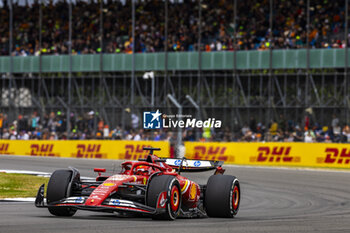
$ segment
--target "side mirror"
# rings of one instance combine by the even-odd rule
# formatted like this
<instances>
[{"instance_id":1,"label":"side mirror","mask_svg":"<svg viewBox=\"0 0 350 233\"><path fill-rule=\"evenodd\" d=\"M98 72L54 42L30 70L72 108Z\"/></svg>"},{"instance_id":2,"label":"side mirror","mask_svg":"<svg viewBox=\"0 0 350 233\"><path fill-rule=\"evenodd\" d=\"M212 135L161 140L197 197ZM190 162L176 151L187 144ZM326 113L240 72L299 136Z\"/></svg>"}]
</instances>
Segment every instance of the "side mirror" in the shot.
<instances>
[{"instance_id":1,"label":"side mirror","mask_svg":"<svg viewBox=\"0 0 350 233\"><path fill-rule=\"evenodd\" d=\"M214 175L218 175L219 174L223 175L225 171L225 169L224 169L220 166L219 165L216 169L215 173L214 174Z\"/></svg>"},{"instance_id":2,"label":"side mirror","mask_svg":"<svg viewBox=\"0 0 350 233\"><path fill-rule=\"evenodd\" d=\"M94 172L98 172L98 176L101 176L101 172L102 173L106 172L106 169L104 168L94 168Z\"/></svg>"}]
</instances>

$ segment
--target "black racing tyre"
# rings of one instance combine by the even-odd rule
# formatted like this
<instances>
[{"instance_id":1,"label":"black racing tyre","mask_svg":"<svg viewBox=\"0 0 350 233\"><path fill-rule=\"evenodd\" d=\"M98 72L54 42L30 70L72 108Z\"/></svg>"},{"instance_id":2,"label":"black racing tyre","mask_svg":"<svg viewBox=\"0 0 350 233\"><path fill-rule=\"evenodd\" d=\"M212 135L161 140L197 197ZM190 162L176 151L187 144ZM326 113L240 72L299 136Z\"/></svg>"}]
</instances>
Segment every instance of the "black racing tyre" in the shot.
<instances>
[{"instance_id":1,"label":"black racing tyre","mask_svg":"<svg viewBox=\"0 0 350 233\"><path fill-rule=\"evenodd\" d=\"M162 175L160 176L156 176L151 179L148 184L146 195L146 201L147 205L156 208L157 206L157 202L159 195L163 192L167 192L167 197L168 201L167 201L165 209L165 213L160 214L153 216L153 219L168 220L172 220L176 219L179 215L181 207L182 198L181 194L181 190L179 182L174 176L166 175Z\"/></svg>"},{"instance_id":2,"label":"black racing tyre","mask_svg":"<svg viewBox=\"0 0 350 233\"><path fill-rule=\"evenodd\" d=\"M62 199L67 197L67 190L68 190L72 175L72 171L70 170L57 170L51 175L47 188L47 204L49 205L53 202L58 201ZM76 212L78 210L67 207L48 207L49 212L53 215L58 216L73 216Z\"/></svg>"},{"instance_id":3,"label":"black racing tyre","mask_svg":"<svg viewBox=\"0 0 350 233\"><path fill-rule=\"evenodd\" d=\"M205 194L205 198L204 203L207 215L210 217L215 217L232 218L238 213L240 201L241 192L240 191L240 185L238 180L235 176L227 175L212 175L208 180L206 189Z\"/></svg>"}]
</instances>

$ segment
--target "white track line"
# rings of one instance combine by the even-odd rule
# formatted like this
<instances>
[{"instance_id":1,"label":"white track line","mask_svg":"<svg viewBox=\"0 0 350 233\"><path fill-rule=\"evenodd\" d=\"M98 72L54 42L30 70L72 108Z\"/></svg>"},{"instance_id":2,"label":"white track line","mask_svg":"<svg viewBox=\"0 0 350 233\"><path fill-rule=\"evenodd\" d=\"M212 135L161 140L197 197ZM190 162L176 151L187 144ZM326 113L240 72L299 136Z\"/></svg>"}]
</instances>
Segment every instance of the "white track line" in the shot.
<instances>
[{"instance_id":1,"label":"white track line","mask_svg":"<svg viewBox=\"0 0 350 233\"><path fill-rule=\"evenodd\" d=\"M8 198L0 199L0 202L34 202L35 200L35 198L31 197L27 198Z\"/></svg>"},{"instance_id":2,"label":"white track line","mask_svg":"<svg viewBox=\"0 0 350 233\"><path fill-rule=\"evenodd\" d=\"M50 177L52 173L42 172L36 171L20 170L7 170L1 169L0 172L1 173L19 174L23 174L39 176L46 177ZM86 179L90 180L91 179L96 179L92 177L81 177L81 179Z\"/></svg>"},{"instance_id":3,"label":"white track line","mask_svg":"<svg viewBox=\"0 0 350 233\"><path fill-rule=\"evenodd\" d=\"M51 173L35 171L21 170L0 170L0 173L4 173L19 174L23 174L39 176L50 177Z\"/></svg>"}]
</instances>

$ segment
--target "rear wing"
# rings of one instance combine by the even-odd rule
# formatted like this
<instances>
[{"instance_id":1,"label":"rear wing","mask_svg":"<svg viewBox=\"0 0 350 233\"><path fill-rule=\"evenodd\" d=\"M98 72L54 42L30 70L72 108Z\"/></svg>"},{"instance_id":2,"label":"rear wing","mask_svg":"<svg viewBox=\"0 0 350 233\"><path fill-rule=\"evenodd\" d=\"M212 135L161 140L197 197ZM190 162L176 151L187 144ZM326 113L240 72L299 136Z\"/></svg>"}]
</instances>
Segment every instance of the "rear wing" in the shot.
<instances>
[{"instance_id":1,"label":"rear wing","mask_svg":"<svg viewBox=\"0 0 350 233\"><path fill-rule=\"evenodd\" d=\"M201 160L189 160L185 158L181 159L176 159L162 158L164 159L166 164L170 166L174 169L180 172L198 172L214 170L222 166L224 162L222 161Z\"/></svg>"}]
</instances>

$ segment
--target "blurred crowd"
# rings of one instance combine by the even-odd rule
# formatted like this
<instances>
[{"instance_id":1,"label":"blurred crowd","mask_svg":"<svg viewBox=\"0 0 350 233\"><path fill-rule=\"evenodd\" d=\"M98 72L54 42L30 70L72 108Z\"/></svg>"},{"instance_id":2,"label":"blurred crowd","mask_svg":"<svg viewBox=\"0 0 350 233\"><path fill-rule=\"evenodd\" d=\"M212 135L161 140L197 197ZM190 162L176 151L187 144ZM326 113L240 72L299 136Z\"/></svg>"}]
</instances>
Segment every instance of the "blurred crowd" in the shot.
<instances>
[{"instance_id":1,"label":"blurred crowd","mask_svg":"<svg viewBox=\"0 0 350 233\"><path fill-rule=\"evenodd\" d=\"M227 142L264 142L268 141L277 142L323 142L346 143L350 142L350 129L349 125L342 121L335 115L329 120L329 124L323 126L313 121L312 115L305 115L303 122L297 122L286 119L283 115L279 115L278 120L273 120L267 125L257 122L255 118L251 117L248 123L231 127L223 127L219 129L209 128L196 129L188 128L183 130L182 141L199 141L206 142L210 141ZM70 139L77 140L87 140L91 139L106 140L139 140L168 141L175 144L177 135L176 129L146 130L140 128L141 123L135 114L131 114L130 123L125 126L109 127L97 113L91 111L81 115L71 114L70 120L71 126L71 130ZM61 111L39 115L36 111L29 115L18 115L16 120L10 122L6 114L0 113L0 139L23 140L67 140L67 118Z\"/></svg>"},{"instance_id":2,"label":"blurred crowd","mask_svg":"<svg viewBox=\"0 0 350 233\"><path fill-rule=\"evenodd\" d=\"M350 126L341 120L333 113L331 120L330 118L328 124L324 125L317 123L312 115L306 114L302 122L296 122L290 119L286 119L284 115L280 115L277 120L273 120L266 126L260 123L256 123L255 117L251 117L249 123L247 123L241 128L237 138L232 141L260 142L266 141L273 142L305 142L309 143L313 142L338 143L345 143L350 142ZM227 128L226 130L229 140L232 136Z\"/></svg>"},{"instance_id":3,"label":"blurred crowd","mask_svg":"<svg viewBox=\"0 0 350 233\"><path fill-rule=\"evenodd\" d=\"M136 2L135 41L132 37L131 0L124 5L119 1L108 1L103 6L103 22L100 21L99 3L77 1L72 10L72 54L118 53L131 53L134 45L136 52L162 52L166 43L168 51L195 51L200 47L202 51L265 50L271 47L275 49L290 49L303 48L307 47L307 37L311 48L344 48L345 44L344 35L344 26L345 10L344 1L338 0L318 0L310 1L310 29L307 35L307 20L306 1L292 1L288 0L274 1L273 9L272 30L269 30L270 20L270 6L268 0L253 0L237 1L236 33L234 36L233 9L233 1L217 0L202 0L202 6L201 45L198 47L199 13L197 1L185 1L185 3L169 3L168 41L165 43L165 18L164 1L150 0ZM67 2L63 1L53 5L49 4L42 7L42 44L40 52L39 39L39 2L35 0L32 6L20 6L15 4L13 8L13 46L12 55L21 56L45 54L68 54L69 19ZM0 55L9 55L9 10L5 1L5 6L0 9ZM103 42L101 46L100 22L103 25Z\"/></svg>"}]
</instances>

